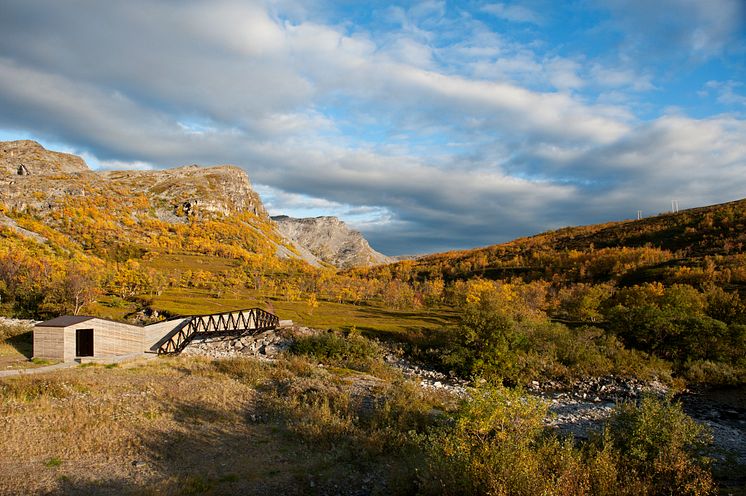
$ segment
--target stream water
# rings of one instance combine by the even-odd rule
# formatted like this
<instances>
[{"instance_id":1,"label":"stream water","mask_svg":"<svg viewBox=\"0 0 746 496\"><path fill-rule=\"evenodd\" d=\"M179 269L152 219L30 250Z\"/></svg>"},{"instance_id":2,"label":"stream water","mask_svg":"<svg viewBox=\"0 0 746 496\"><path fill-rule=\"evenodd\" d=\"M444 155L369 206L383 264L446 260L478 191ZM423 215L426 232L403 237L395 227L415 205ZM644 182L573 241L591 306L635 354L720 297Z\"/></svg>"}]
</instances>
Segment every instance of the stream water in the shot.
<instances>
[{"instance_id":1,"label":"stream water","mask_svg":"<svg viewBox=\"0 0 746 496\"><path fill-rule=\"evenodd\" d=\"M707 425L713 433L715 449L722 451L716 455L717 462L714 467L714 473L720 484L725 490L727 494L746 494L746 386L731 388L707 389L696 390L679 396L686 412L696 420Z\"/></svg>"}]
</instances>

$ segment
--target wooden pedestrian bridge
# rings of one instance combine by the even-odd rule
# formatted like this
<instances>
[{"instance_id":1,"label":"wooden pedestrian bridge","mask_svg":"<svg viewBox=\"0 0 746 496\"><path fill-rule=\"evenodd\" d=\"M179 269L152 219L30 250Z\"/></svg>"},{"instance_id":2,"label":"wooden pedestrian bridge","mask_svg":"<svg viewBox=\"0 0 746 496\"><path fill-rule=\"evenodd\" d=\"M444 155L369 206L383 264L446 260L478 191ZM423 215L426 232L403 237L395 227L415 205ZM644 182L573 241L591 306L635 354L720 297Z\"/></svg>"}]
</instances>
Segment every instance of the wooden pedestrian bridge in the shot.
<instances>
[{"instance_id":1,"label":"wooden pedestrian bridge","mask_svg":"<svg viewBox=\"0 0 746 496\"><path fill-rule=\"evenodd\" d=\"M159 342L157 349L157 354L179 354L197 335L223 336L234 335L252 335L277 328L280 319L273 314L258 308L252 308L243 310L187 317L174 329Z\"/></svg>"}]
</instances>

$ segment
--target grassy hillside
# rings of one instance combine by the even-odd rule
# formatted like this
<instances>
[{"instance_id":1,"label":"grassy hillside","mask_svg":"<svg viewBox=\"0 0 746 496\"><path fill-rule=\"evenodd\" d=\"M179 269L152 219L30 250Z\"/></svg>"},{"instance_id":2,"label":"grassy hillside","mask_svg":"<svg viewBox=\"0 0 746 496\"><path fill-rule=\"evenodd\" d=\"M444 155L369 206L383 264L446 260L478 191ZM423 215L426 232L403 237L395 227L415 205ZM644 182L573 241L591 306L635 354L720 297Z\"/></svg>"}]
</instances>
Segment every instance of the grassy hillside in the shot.
<instances>
[{"instance_id":1,"label":"grassy hillside","mask_svg":"<svg viewBox=\"0 0 746 496\"><path fill-rule=\"evenodd\" d=\"M659 279L675 282L701 279L721 273L728 283L741 288L746 282L744 267L746 244L746 199L734 202L687 210L673 214L664 214L644 219L576 227L569 227L488 247L429 255L414 261L399 262L398 266L380 270L415 272L419 277L442 277L448 280L479 276L495 279L517 277L536 279L557 277L569 281L600 282L627 278L624 282Z\"/></svg>"}]
</instances>

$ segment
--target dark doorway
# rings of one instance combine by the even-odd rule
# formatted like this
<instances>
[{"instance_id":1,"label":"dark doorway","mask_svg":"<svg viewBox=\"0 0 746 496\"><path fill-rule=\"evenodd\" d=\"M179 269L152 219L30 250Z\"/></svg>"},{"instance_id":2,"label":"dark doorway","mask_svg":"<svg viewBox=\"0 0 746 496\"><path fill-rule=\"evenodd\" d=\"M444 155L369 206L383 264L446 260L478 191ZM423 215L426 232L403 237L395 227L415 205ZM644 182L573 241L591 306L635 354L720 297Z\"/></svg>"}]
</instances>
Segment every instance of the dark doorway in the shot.
<instances>
[{"instance_id":1,"label":"dark doorway","mask_svg":"<svg viewBox=\"0 0 746 496\"><path fill-rule=\"evenodd\" d=\"M94 356L94 350L93 329L76 329L76 356L81 357L90 357Z\"/></svg>"}]
</instances>

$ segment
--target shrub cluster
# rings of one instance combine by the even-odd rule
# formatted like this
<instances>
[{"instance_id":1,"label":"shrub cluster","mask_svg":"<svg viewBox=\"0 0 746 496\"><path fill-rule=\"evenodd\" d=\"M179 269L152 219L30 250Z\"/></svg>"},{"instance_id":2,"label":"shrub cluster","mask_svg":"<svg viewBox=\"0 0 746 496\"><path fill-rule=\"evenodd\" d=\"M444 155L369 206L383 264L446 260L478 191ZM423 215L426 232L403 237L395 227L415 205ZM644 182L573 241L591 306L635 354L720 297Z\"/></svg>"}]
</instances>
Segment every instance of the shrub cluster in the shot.
<instances>
[{"instance_id":1,"label":"shrub cluster","mask_svg":"<svg viewBox=\"0 0 746 496\"><path fill-rule=\"evenodd\" d=\"M697 495L713 494L715 489L707 459L702 454L708 440L707 433L682 411L680 405L650 398L645 399L639 404L630 403L619 406L613 415L603 436L576 448L572 438L562 440L541 426L547 407L539 400L523 396L519 390L487 387L475 391L471 400L465 402L448 423L419 438L426 456L427 466L421 478L421 492L425 494L480 495L662 495L666 494Z\"/></svg>"},{"instance_id":2,"label":"shrub cluster","mask_svg":"<svg viewBox=\"0 0 746 496\"><path fill-rule=\"evenodd\" d=\"M334 365L362 371L370 371L376 363L380 362L383 354L381 346L376 342L353 331L345 335L340 332L331 332L299 337L294 341L289 350L292 354L305 356L321 362Z\"/></svg>"}]
</instances>

